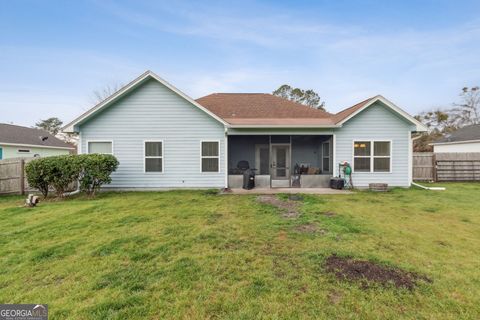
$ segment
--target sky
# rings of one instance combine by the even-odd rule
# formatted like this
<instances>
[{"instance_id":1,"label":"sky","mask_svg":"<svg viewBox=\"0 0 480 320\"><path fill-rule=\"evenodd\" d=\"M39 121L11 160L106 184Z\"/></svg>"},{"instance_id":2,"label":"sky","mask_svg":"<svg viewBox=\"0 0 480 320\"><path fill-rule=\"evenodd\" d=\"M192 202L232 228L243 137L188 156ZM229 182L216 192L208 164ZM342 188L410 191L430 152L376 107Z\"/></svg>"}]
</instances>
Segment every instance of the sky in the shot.
<instances>
[{"instance_id":1,"label":"sky","mask_svg":"<svg viewBox=\"0 0 480 320\"><path fill-rule=\"evenodd\" d=\"M14 1L0 0L0 122L31 126L41 119L57 117L67 123L94 105L93 91L109 86L125 84L150 69L194 99L215 92L271 92L283 84L315 90L325 102L328 111L337 112L371 96L382 94L411 114L438 107L447 107L458 101L461 87L480 85L480 1L425 0L421 1L248 1L81 1Z\"/></svg>"}]
</instances>

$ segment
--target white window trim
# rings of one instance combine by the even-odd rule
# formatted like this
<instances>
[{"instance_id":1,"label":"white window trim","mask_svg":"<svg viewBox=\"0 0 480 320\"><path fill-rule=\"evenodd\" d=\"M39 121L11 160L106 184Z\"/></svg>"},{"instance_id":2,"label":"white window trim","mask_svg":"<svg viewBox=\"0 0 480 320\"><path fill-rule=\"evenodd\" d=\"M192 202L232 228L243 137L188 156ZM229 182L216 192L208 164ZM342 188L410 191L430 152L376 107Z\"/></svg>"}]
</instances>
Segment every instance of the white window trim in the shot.
<instances>
[{"instance_id":1,"label":"white window trim","mask_svg":"<svg viewBox=\"0 0 480 320\"><path fill-rule=\"evenodd\" d=\"M143 172L147 174L164 174L165 170L164 163L164 140L160 140L156 139L158 140L143 140L143 154L142 152L143 160ZM145 155L146 151L146 147L145 147L147 142L161 142L162 144L162 156L147 156ZM162 162L162 171L153 171L147 172L146 169L146 159L148 158L161 158Z\"/></svg>"},{"instance_id":2,"label":"white window trim","mask_svg":"<svg viewBox=\"0 0 480 320\"><path fill-rule=\"evenodd\" d=\"M352 173L363 174L388 174L392 173L393 145L393 141L386 139L362 139L361 138L352 140L352 160L351 164L352 168ZM390 142L390 156L374 156L374 142ZM359 141L369 142L371 143L370 152L370 156L355 156L355 150L354 148L355 142L361 142ZM370 158L370 171L361 171L355 172L354 163L355 158ZM374 171L374 158L390 158L389 171Z\"/></svg>"},{"instance_id":3,"label":"white window trim","mask_svg":"<svg viewBox=\"0 0 480 320\"><path fill-rule=\"evenodd\" d=\"M87 154L90 154L89 145L90 142L98 142L111 143L112 148L112 152L110 153L104 153L107 154L114 155L114 144L113 140L86 140L86 146Z\"/></svg>"},{"instance_id":4,"label":"white window trim","mask_svg":"<svg viewBox=\"0 0 480 320\"><path fill-rule=\"evenodd\" d=\"M220 140L200 140L200 145L199 143L200 148L199 152L200 158L200 173L205 174L209 174L220 173L221 171L220 167L220 163L221 147ZM218 156L202 156L202 144L205 142L214 142L218 143ZM204 158L213 158L218 160L218 171L205 171L205 173L202 169L202 159Z\"/></svg>"}]
</instances>

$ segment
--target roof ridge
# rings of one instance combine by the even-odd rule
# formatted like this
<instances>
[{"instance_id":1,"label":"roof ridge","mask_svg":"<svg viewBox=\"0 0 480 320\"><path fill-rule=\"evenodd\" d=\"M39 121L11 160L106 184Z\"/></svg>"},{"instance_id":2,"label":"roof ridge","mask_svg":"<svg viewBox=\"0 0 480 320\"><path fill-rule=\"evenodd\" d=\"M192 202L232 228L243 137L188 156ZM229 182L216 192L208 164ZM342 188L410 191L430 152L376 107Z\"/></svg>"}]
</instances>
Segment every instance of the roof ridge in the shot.
<instances>
[{"instance_id":1,"label":"roof ridge","mask_svg":"<svg viewBox=\"0 0 480 320\"><path fill-rule=\"evenodd\" d=\"M13 126L26 129L36 130L45 132L50 134L49 132L41 128L33 127L29 127L15 124L5 123L0 123L0 125L4 125Z\"/></svg>"},{"instance_id":2,"label":"roof ridge","mask_svg":"<svg viewBox=\"0 0 480 320\"><path fill-rule=\"evenodd\" d=\"M343 112L358 106L358 105L363 104L377 97L379 97L379 95L377 95L372 97L371 97L364 100L355 104L340 111L334 114L335 115L337 115Z\"/></svg>"}]
</instances>

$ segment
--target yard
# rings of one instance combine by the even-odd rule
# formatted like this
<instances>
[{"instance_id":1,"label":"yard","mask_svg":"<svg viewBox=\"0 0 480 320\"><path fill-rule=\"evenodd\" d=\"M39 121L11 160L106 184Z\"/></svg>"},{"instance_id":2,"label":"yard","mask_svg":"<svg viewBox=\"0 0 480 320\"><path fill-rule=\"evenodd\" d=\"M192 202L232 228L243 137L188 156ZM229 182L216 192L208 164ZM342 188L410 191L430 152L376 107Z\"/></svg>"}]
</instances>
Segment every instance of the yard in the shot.
<instances>
[{"instance_id":1,"label":"yard","mask_svg":"<svg viewBox=\"0 0 480 320\"><path fill-rule=\"evenodd\" d=\"M480 312L480 184L445 184L447 192L396 189L385 194L366 192L343 195L289 197L285 195L260 201L255 196L217 195L208 191L189 191L122 193L105 193L92 200L81 196L61 201L49 200L32 209L22 207L23 197L0 197L0 303L48 303L51 319L151 319L160 318L185 319L208 318L245 319L263 318L274 319L355 319L393 319L479 319ZM422 275L413 288L345 280L326 270L325 263L332 254L368 261Z\"/></svg>"}]
</instances>

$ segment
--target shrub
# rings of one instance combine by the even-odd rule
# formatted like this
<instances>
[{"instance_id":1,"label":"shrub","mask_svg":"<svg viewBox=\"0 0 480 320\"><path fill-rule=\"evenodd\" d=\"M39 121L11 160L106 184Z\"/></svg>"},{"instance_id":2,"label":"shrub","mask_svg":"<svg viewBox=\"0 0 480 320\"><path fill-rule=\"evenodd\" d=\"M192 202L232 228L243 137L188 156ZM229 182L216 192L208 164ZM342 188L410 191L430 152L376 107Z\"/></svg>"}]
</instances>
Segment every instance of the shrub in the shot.
<instances>
[{"instance_id":1,"label":"shrub","mask_svg":"<svg viewBox=\"0 0 480 320\"><path fill-rule=\"evenodd\" d=\"M89 195L93 197L102 185L111 183L111 173L117 169L119 162L113 155L99 154L86 154L77 156L81 167L79 178L80 190L87 193Z\"/></svg>"},{"instance_id":2,"label":"shrub","mask_svg":"<svg viewBox=\"0 0 480 320\"><path fill-rule=\"evenodd\" d=\"M38 189L42 193L44 197L48 197L49 188L53 187L58 197L62 197L65 192L72 183L79 179L80 189L88 194L93 196L103 184L107 184L111 182L111 173L117 169L119 163L113 155L91 154L84 155L69 155L55 156L36 159L26 164L26 169L27 179L31 187Z\"/></svg>"},{"instance_id":3,"label":"shrub","mask_svg":"<svg viewBox=\"0 0 480 320\"><path fill-rule=\"evenodd\" d=\"M55 156L36 159L30 162L26 166L27 179L31 187L37 188L42 193L44 197L48 197L49 188L53 187L58 197L62 197L68 186L78 179L80 168L75 155L63 155L59 156Z\"/></svg>"},{"instance_id":4,"label":"shrub","mask_svg":"<svg viewBox=\"0 0 480 320\"><path fill-rule=\"evenodd\" d=\"M56 156L45 158L52 162L53 162L50 173L50 183L56 191L57 197L63 197L63 195L70 185L75 182L78 178L81 170L80 164L77 159L78 155L63 155L59 156Z\"/></svg>"},{"instance_id":5,"label":"shrub","mask_svg":"<svg viewBox=\"0 0 480 320\"><path fill-rule=\"evenodd\" d=\"M29 182L30 187L38 189L42 194L45 199L48 195L50 184L50 173L52 169L52 164L48 157L46 158L39 158L31 161L26 164L25 168L28 184Z\"/></svg>"}]
</instances>

